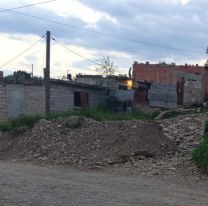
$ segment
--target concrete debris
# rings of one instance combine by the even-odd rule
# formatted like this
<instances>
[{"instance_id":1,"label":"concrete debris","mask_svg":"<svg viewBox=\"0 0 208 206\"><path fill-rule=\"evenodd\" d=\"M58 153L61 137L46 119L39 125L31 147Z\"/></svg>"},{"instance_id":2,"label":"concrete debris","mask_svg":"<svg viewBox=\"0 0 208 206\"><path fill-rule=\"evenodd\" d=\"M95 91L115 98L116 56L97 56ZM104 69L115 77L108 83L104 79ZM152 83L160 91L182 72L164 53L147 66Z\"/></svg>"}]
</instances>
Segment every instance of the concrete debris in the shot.
<instances>
[{"instance_id":1,"label":"concrete debris","mask_svg":"<svg viewBox=\"0 0 208 206\"><path fill-rule=\"evenodd\" d=\"M192 152L202 140L205 122L207 119L207 114L192 114L182 115L171 119L159 120L152 122L136 121L110 121L98 122L94 120L85 118L73 117L66 119L60 119L53 121L41 121L31 130L27 130L24 134L14 137L3 134L0 140L0 155L1 159L12 160L16 159L19 160L39 162L45 164L70 165L94 169L104 169L124 174L137 174L149 176L161 175L164 176L169 175L187 177L192 177L196 180L200 178L207 178L200 174L192 159Z\"/></svg>"},{"instance_id":2,"label":"concrete debris","mask_svg":"<svg viewBox=\"0 0 208 206\"><path fill-rule=\"evenodd\" d=\"M144 158L136 159L132 162L128 162L122 167L115 166L112 170L116 170L117 172L126 173L140 174L149 176L160 175L169 175L182 176L183 178L190 177L190 176L196 180L200 179L198 178L208 179L208 177L201 175L199 171L196 167L193 161L192 156L192 152L197 146L201 142L204 130L205 121L207 120L207 114L193 114L191 115L182 115L171 119L161 120L157 121L161 126L164 133L169 139L176 143L178 147L178 151L174 154L170 152L164 157L158 157L154 159Z\"/></svg>"},{"instance_id":3,"label":"concrete debris","mask_svg":"<svg viewBox=\"0 0 208 206\"><path fill-rule=\"evenodd\" d=\"M34 161L51 164L59 164L81 166L90 168L103 167L108 167L117 164L124 164L128 162L132 162L135 159L153 158L166 156L169 153L174 153L177 151L177 147L174 142L167 138L163 133L160 126L156 123L152 122L136 121L108 121L100 122L90 119L81 119L78 117L73 117L66 119L60 119L48 122L44 121L39 122L34 128L17 137L0 138L0 155L1 159L15 159L30 161Z\"/></svg>"}]
</instances>

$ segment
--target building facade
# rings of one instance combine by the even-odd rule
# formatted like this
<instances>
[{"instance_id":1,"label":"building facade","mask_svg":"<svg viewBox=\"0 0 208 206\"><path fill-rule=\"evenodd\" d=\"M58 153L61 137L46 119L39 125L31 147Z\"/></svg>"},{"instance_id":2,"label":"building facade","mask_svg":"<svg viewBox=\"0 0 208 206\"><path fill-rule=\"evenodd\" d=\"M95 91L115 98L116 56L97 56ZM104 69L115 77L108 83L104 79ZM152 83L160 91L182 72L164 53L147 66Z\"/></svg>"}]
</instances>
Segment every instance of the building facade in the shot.
<instances>
[{"instance_id":1,"label":"building facade","mask_svg":"<svg viewBox=\"0 0 208 206\"><path fill-rule=\"evenodd\" d=\"M175 105L188 106L195 105L203 103L206 96L208 97L208 77L207 68L197 65L182 65L178 66L174 64L158 63L160 64L150 64L149 62L143 63L134 62L133 67L133 78L136 82L140 82L148 83L154 87L148 89L150 94L148 97L147 90L143 97L146 97L145 101L151 101L155 103L153 105L169 105ZM139 97L134 98L141 102L141 93L137 91L137 94ZM163 97L160 95L164 93ZM171 106L175 108L177 106ZM159 99L157 98L162 97Z\"/></svg>"},{"instance_id":2,"label":"building facade","mask_svg":"<svg viewBox=\"0 0 208 206\"><path fill-rule=\"evenodd\" d=\"M10 118L14 118L22 115L39 114L45 114L45 89L44 82L23 82L15 83L9 82L11 83L4 83L0 84L0 120L4 120ZM98 105L106 100L106 92L105 88L89 85L79 83L63 81L59 80L51 80L50 97L50 104L51 112L62 112L69 111L75 108L78 108L90 106L93 107Z\"/></svg>"}]
</instances>

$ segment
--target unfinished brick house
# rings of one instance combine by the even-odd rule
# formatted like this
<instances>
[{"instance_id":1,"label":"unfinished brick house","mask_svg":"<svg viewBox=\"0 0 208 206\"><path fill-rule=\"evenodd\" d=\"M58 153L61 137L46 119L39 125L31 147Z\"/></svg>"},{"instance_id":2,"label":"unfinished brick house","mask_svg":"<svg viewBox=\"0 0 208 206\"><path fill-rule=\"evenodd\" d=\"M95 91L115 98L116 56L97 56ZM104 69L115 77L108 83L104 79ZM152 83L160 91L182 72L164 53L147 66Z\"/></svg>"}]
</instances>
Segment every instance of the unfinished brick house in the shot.
<instances>
[{"instance_id":1,"label":"unfinished brick house","mask_svg":"<svg viewBox=\"0 0 208 206\"><path fill-rule=\"evenodd\" d=\"M154 102L152 106L160 107L175 108L180 105L183 106L190 106L195 104L199 104L203 102L205 97L208 97L208 71L207 67L196 65L179 65L162 63L156 64L150 64L149 62L143 63L134 62L133 67L133 79L138 83L137 87L143 83L148 83L148 89L141 91L139 88L135 93L135 97L136 103L151 104L150 99ZM153 89L151 92L151 86L149 85L153 85ZM150 91L150 95L148 91ZM161 94L164 93L164 95Z\"/></svg>"}]
</instances>

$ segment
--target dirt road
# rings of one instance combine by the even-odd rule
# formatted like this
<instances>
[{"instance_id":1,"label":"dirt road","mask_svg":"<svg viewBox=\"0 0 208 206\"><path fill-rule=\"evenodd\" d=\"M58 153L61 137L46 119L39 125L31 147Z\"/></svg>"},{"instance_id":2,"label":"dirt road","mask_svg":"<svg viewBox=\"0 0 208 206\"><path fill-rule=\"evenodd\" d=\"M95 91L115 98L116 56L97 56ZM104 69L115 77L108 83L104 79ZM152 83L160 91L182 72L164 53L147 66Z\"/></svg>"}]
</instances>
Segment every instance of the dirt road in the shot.
<instances>
[{"instance_id":1,"label":"dirt road","mask_svg":"<svg viewBox=\"0 0 208 206\"><path fill-rule=\"evenodd\" d=\"M27 163L16 163L0 162L0 205L4 206L83 206L107 205L109 206L125 205L158 206L203 206L208 205L208 182L199 183L185 182L178 179L176 180L168 178L150 178L139 176L120 176L100 171L82 171L70 168L46 167L41 167Z\"/></svg>"}]
</instances>

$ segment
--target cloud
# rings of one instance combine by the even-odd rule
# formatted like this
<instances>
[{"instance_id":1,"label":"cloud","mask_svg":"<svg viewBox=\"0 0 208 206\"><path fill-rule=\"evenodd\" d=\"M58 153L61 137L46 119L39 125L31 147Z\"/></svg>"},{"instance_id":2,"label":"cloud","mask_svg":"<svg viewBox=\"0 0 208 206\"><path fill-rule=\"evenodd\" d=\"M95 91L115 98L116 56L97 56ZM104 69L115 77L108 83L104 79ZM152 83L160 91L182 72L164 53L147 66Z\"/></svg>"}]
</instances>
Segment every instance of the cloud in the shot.
<instances>
[{"instance_id":1,"label":"cloud","mask_svg":"<svg viewBox=\"0 0 208 206\"><path fill-rule=\"evenodd\" d=\"M115 62L120 67L122 71L126 71L134 61L146 61L157 62L163 60L180 64L187 62L191 64L199 62L202 64L206 59L205 51L207 46L208 21L207 0L150 0L146 1L142 0L107 0L103 1L91 0L60 0L52 3L19 10L28 14L60 22L70 26L65 26L35 19L10 12L5 13L1 13L0 36L0 42L3 48L8 52L7 55L12 55L7 51L12 50L17 51L17 48L22 48L32 42L27 39L35 39L44 34L46 30L51 30L53 37L62 42L73 47L77 51L89 58L96 59L103 55L111 56ZM79 66L83 72L84 67L89 68L94 67L79 57L63 54L63 50L54 45L52 48L54 63L54 75L65 72L69 66L65 65L74 65L74 72L79 71ZM25 1L10 0L6 1L0 0L0 7L5 8L13 7L25 4L37 2L36 0ZM24 63L29 64L34 61L41 62L42 57L36 54L36 58L32 54L28 58L24 59ZM15 49L12 49L11 41L15 44ZM4 55L0 58L6 60L7 56ZM58 69L58 65L62 65L62 69ZM130 39L135 41L126 41ZM163 47L156 45L163 45Z\"/></svg>"}]
</instances>

